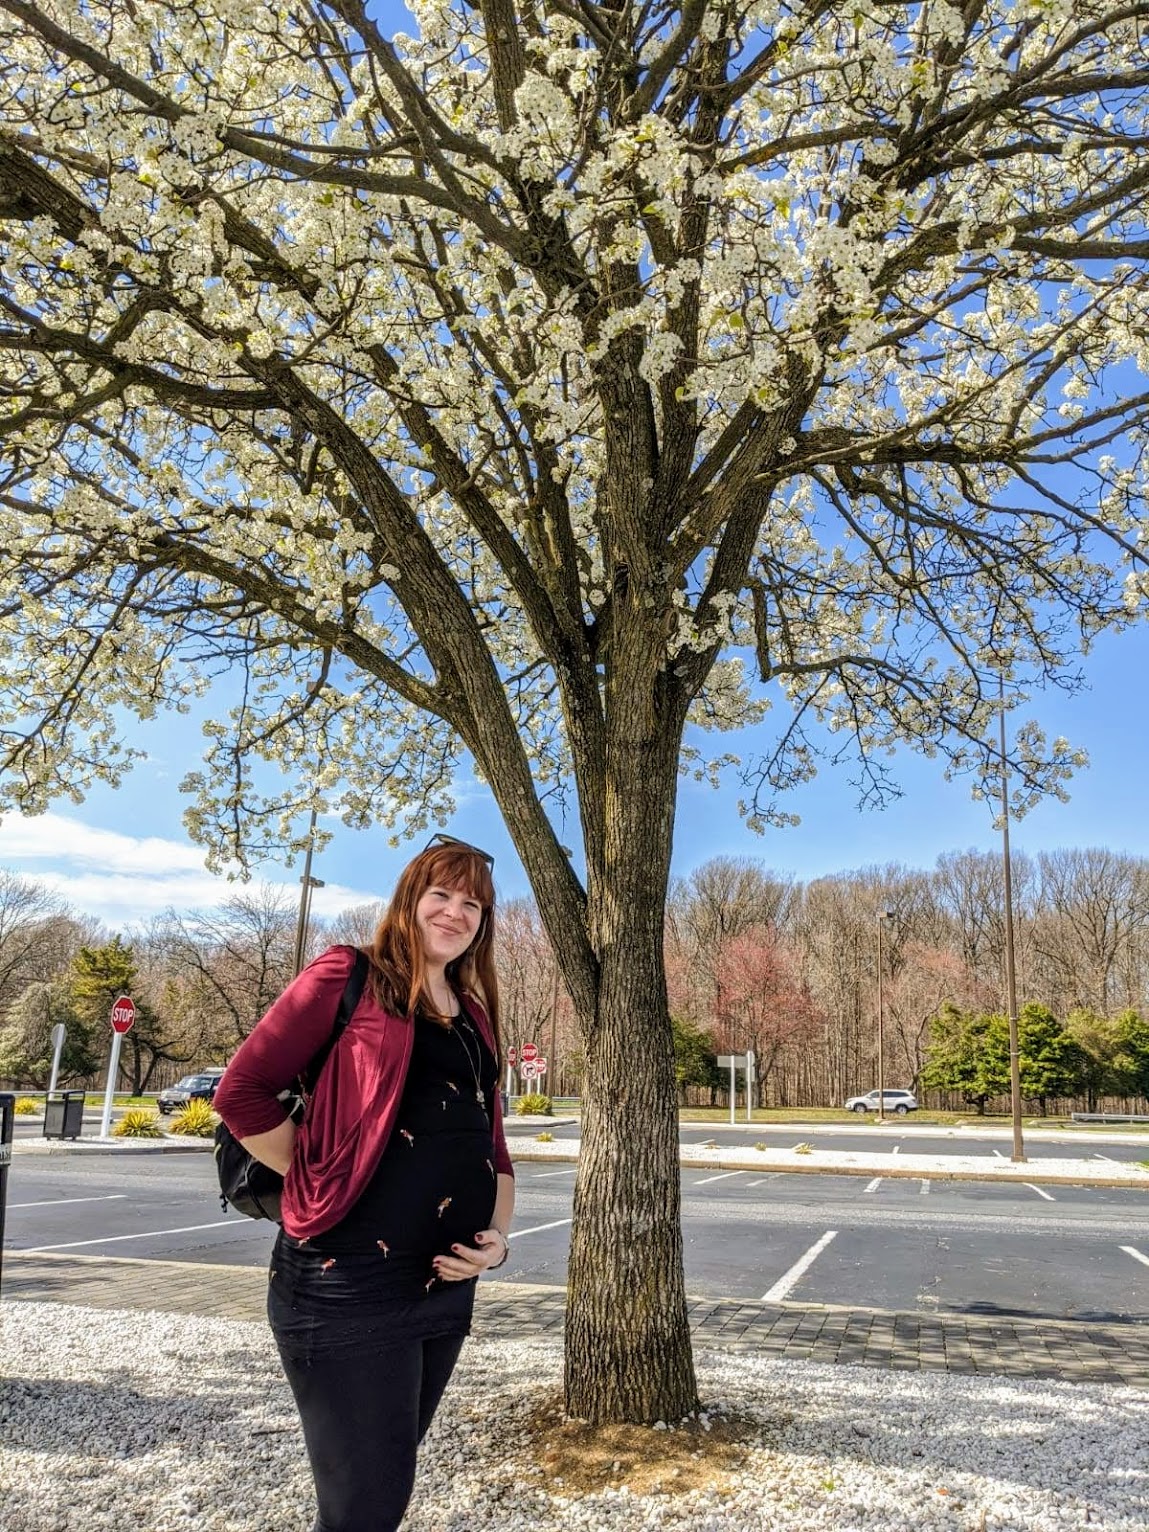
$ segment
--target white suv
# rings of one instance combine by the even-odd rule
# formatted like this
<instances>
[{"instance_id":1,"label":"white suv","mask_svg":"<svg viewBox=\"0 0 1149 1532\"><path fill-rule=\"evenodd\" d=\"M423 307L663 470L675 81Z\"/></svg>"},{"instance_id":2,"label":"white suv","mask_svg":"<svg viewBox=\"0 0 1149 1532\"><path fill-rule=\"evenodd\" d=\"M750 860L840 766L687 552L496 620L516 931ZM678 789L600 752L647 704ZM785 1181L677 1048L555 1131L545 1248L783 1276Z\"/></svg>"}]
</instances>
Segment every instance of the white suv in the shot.
<instances>
[{"instance_id":1,"label":"white suv","mask_svg":"<svg viewBox=\"0 0 1149 1532\"><path fill-rule=\"evenodd\" d=\"M888 1090L883 1091L884 1101L884 1111L904 1115L910 1111L918 1109L918 1102L912 1092L903 1090ZM872 1110L877 1111L879 1107L879 1094L876 1089L866 1094L849 1098L844 1104L846 1110L862 1113Z\"/></svg>"}]
</instances>

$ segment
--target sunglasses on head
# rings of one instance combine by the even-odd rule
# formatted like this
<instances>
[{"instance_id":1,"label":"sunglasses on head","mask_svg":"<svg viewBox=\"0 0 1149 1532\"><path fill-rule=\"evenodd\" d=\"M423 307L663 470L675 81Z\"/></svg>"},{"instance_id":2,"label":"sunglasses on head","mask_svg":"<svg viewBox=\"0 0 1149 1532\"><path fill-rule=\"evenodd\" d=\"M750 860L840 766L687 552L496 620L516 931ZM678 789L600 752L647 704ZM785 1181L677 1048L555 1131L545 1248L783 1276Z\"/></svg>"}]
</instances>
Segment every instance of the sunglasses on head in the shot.
<instances>
[{"instance_id":1,"label":"sunglasses on head","mask_svg":"<svg viewBox=\"0 0 1149 1532\"><path fill-rule=\"evenodd\" d=\"M493 855L472 844L447 834L440 832L432 836L423 849L428 850L437 845L465 849L481 857L492 871L495 864Z\"/></svg>"}]
</instances>

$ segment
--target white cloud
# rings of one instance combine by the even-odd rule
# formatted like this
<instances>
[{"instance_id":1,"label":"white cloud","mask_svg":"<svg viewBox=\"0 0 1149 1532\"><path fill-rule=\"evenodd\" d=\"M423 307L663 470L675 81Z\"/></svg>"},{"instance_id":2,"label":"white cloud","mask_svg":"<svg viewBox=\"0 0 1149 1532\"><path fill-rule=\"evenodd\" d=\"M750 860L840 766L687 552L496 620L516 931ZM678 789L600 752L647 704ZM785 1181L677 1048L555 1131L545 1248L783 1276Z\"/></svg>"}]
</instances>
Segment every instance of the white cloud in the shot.
<instances>
[{"instance_id":1,"label":"white cloud","mask_svg":"<svg viewBox=\"0 0 1149 1532\"><path fill-rule=\"evenodd\" d=\"M77 819L50 812L35 818L10 817L0 824L0 864L17 870L56 890L76 909L94 915L112 927L145 920L171 907L181 912L217 907L245 887L242 883L209 873L204 866L202 852L187 842L157 837L135 837L86 825ZM312 913L319 917L330 917L349 906L366 902L378 895L330 883L312 894ZM294 901L300 891L297 877L263 880L286 889Z\"/></svg>"},{"instance_id":2,"label":"white cloud","mask_svg":"<svg viewBox=\"0 0 1149 1532\"><path fill-rule=\"evenodd\" d=\"M11 816L0 824L0 857L3 861L66 862L82 867L94 867L129 875L169 875L178 870L203 872L203 853L187 843L154 837L136 838L118 832L94 828L67 816L49 812L35 817Z\"/></svg>"}]
</instances>

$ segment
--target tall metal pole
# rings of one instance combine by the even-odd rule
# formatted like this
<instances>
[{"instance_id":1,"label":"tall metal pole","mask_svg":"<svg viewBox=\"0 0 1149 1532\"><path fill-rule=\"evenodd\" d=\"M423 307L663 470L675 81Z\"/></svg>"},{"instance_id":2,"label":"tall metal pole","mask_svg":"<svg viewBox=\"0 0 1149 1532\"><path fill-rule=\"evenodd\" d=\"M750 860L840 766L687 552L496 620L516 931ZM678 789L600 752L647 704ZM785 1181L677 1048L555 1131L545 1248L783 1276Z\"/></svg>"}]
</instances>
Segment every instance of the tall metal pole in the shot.
<instances>
[{"instance_id":1,"label":"tall metal pole","mask_svg":"<svg viewBox=\"0 0 1149 1532\"><path fill-rule=\"evenodd\" d=\"M1009 797L1004 698L1004 673L999 668L999 727L1001 806L1005 940L1005 969L1010 1065L1011 1110L1013 1142L1011 1160L1016 1163L1026 1163L1022 1134L1019 1035L1016 977L1009 821Z\"/></svg>"},{"instance_id":2,"label":"tall metal pole","mask_svg":"<svg viewBox=\"0 0 1149 1532\"><path fill-rule=\"evenodd\" d=\"M877 936L877 990L878 1012L877 1045L877 1074L879 1099L877 1122L885 1123L884 1104L884 1014L883 991L883 946L882 941L883 923L890 912L882 910L878 913Z\"/></svg>"},{"instance_id":3,"label":"tall metal pole","mask_svg":"<svg viewBox=\"0 0 1149 1532\"><path fill-rule=\"evenodd\" d=\"M550 1074L550 1094L553 1098L557 1090L557 1078L556 1027L559 990L559 969L557 954L553 954L553 968L551 1002L550 1037L548 1067Z\"/></svg>"},{"instance_id":4,"label":"tall metal pole","mask_svg":"<svg viewBox=\"0 0 1149 1532\"><path fill-rule=\"evenodd\" d=\"M300 881L302 886L297 920L293 966L293 974L297 976L303 967L310 907L312 858L317 814L314 807L311 812L303 873Z\"/></svg>"}]
</instances>

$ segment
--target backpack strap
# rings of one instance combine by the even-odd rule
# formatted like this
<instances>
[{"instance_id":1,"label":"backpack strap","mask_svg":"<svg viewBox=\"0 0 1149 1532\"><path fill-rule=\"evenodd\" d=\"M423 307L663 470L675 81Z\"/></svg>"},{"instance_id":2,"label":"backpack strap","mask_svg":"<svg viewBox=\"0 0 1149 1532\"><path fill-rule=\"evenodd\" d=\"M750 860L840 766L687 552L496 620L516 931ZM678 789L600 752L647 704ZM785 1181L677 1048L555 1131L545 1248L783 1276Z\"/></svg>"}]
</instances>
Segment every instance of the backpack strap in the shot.
<instances>
[{"instance_id":1,"label":"backpack strap","mask_svg":"<svg viewBox=\"0 0 1149 1532\"><path fill-rule=\"evenodd\" d=\"M353 964L338 1006L332 1032L323 1046L312 1059L303 1076L304 1089L310 1094L314 1089L315 1085L330 1054L350 1020L361 999L369 969L369 960L362 950L356 948Z\"/></svg>"}]
</instances>

